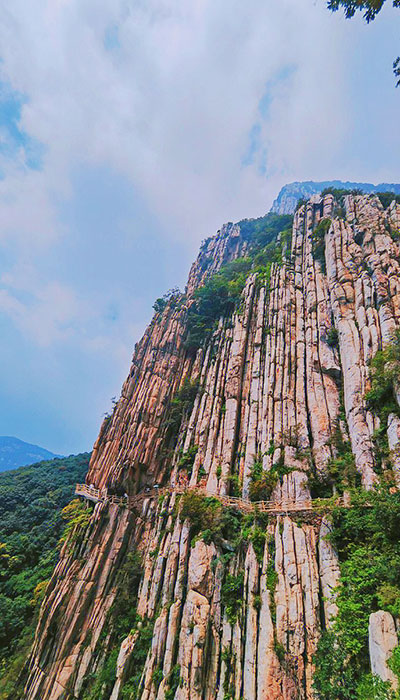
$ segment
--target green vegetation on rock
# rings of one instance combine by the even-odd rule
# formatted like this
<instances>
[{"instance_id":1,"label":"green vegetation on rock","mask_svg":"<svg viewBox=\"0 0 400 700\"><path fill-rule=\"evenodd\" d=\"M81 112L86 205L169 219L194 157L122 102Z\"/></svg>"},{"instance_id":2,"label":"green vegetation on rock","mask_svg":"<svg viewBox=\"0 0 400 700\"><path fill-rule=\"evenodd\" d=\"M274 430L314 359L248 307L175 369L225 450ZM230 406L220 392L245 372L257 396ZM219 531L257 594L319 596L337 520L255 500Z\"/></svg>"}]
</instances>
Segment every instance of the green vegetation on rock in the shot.
<instances>
[{"instance_id":1,"label":"green vegetation on rock","mask_svg":"<svg viewBox=\"0 0 400 700\"><path fill-rule=\"evenodd\" d=\"M225 609L225 613L228 620L233 625L238 616L243 603L244 577L244 573L240 572L236 576L228 572L225 576L221 591L221 599Z\"/></svg>"},{"instance_id":2,"label":"green vegetation on rock","mask_svg":"<svg viewBox=\"0 0 400 700\"><path fill-rule=\"evenodd\" d=\"M378 468L390 467L390 458L387 434L388 417L392 413L399 416L400 410L396 400L395 391L400 379L400 333L398 329L394 334L391 342L382 350L378 351L372 360L370 366L371 388L366 397L368 407L378 415L380 422L379 428L375 431L374 438L376 458Z\"/></svg>"},{"instance_id":3,"label":"green vegetation on rock","mask_svg":"<svg viewBox=\"0 0 400 700\"><path fill-rule=\"evenodd\" d=\"M176 287L166 292L163 296L156 299L153 305L153 308L156 313L162 313L168 304L173 308L177 307L180 302L182 301L183 297L182 293L178 287Z\"/></svg>"},{"instance_id":4,"label":"green vegetation on rock","mask_svg":"<svg viewBox=\"0 0 400 700\"><path fill-rule=\"evenodd\" d=\"M400 378L400 332L398 329L394 334L391 342L382 350L378 351L372 360L370 365L371 387L370 391L366 395L367 402L371 410L375 411L383 423L387 423L388 414L392 413L399 414L399 407L396 401L395 394L395 386Z\"/></svg>"},{"instance_id":5,"label":"green vegetation on rock","mask_svg":"<svg viewBox=\"0 0 400 700\"><path fill-rule=\"evenodd\" d=\"M117 583L118 593L108 615L107 628L108 637L103 636L104 647L102 651L106 654L106 663L102 665L97 673L87 675L84 682L84 692L82 700L106 700L110 695L116 679L116 664L121 643L130 634L137 633L137 638L130 661L131 674L124 685L122 697L136 699L139 688L139 684L149 648L152 640L154 621L140 618L137 613L135 603L143 570L141 557L137 551L129 551L126 556L123 565L119 568Z\"/></svg>"},{"instance_id":6,"label":"green vegetation on rock","mask_svg":"<svg viewBox=\"0 0 400 700\"><path fill-rule=\"evenodd\" d=\"M368 636L368 623L370 613L380 609L386 610L395 615L400 614L400 543L398 534L400 530L400 493L391 493L386 488L382 487L374 491L354 491L352 497L352 508L334 508L332 515L332 533L330 538L339 555L341 574L336 600L338 607L338 614L331 630L323 633L315 656L316 670L314 678L314 687L320 700L348 700L359 697L369 697L360 695L363 688L376 686L376 691L382 694L368 696L388 700L394 697L388 689L370 678L369 671Z\"/></svg>"},{"instance_id":7,"label":"green vegetation on rock","mask_svg":"<svg viewBox=\"0 0 400 700\"><path fill-rule=\"evenodd\" d=\"M283 451L279 460L271 466L270 470L266 471L263 468L262 456L258 456L253 463L251 472L250 497L250 501L262 501L269 500L275 487L283 477L293 471L292 468L288 467L284 464Z\"/></svg>"},{"instance_id":8,"label":"green vegetation on rock","mask_svg":"<svg viewBox=\"0 0 400 700\"><path fill-rule=\"evenodd\" d=\"M163 425L165 432L164 444L166 448L173 449L175 446L181 424L183 420L188 419L193 408L195 399L200 390L199 382L195 380L191 381L187 376L178 391L171 398L166 419L164 421Z\"/></svg>"},{"instance_id":9,"label":"green vegetation on rock","mask_svg":"<svg viewBox=\"0 0 400 700\"><path fill-rule=\"evenodd\" d=\"M328 194L332 194L337 201L340 206L344 206L344 197L348 195L359 196L363 194L362 190L357 188L349 189L344 188L326 187L321 193L322 197Z\"/></svg>"},{"instance_id":10,"label":"green vegetation on rock","mask_svg":"<svg viewBox=\"0 0 400 700\"><path fill-rule=\"evenodd\" d=\"M312 234L312 250L314 259L320 263L321 268L322 272L326 273L325 250L325 237L330 227L331 223L331 219L327 218L324 218L319 221Z\"/></svg>"},{"instance_id":11,"label":"green vegetation on rock","mask_svg":"<svg viewBox=\"0 0 400 700\"><path fill-rule=\"evenodd\" d=\"M241 512L235 509L223 507L219 500L211 496L209 497L193 491L188 491L183 496L179 504L180 512L180 516L182 520L187 519L190 521L192 538L200 537L207 543L213 542L217 545L223 545L228 542L231 543L240 536L240 529L242 518Z\"/></svg>"},{"instance_id":12,"label":"green vegetation on rock","mask_svg":"<svg viewBox=\"0 0 400 700\"><path fill-rule=\"evenodd\" d=\"M241 220L238 224L240 228L243 238L257 248L264 248L267 244L275 242L281 233L291 228L294 218L290 215L279 215L271 212L263 217L252 219L247 219Z\"/></svg>"},{"instance_id":13,"label":"green vegetation on rock","mask_svg":"<svg viewBox=\"0 0 400 700\"><path fill-rule=\"evenodd\" d=\"M187 472L188 480L192 473L193 466L198 449L198 445L193 445L185 452L181 451L181 455L177 465L178 470L183 470Z\"/></svg>"},{"instance_id":14,"label":"green vegetation on rock","mask_svg":"<svg viewBox=\"0 0 400 700\"><path fill-rule=\"evenodd\" d=\"M78 539L81 534L85 531L91 517L93 511L90 502L77 499L73 499L62 511L62 516L66 523L60 542L61 544L69 540L71 543Z\"/></svg>"},{"instance_id":15,"label":"green vegetation on rock","mask_svg":"<svg viewBox=\"0 0 400 700\"><path fill-rule=\"evenodd\" d=\"M185 346L190 350L194 351L201 346L205 338L209 336L220 318L229 316L239 304L241 296L247 277L251 270L252 262L247 256L237 259L226 265L217 273L210 277L203 286L197 289L194 294L195 302L190 306L188 314L188 333Z\"/></svg>"},{"instance_id":16,"label":"green vegetation on rock","mask_svg":"<svg viewBox=\"0 0 400 700\"><path fill-rule=\"evenodd\" d=\"M384 209L388 208L392 202L393 201L397 202L395 203L400 203L400 195L396 195L395 193L391 192L378 192L376 195L379 199Z\"/></svg>"},{"instance_id":17,"label":"green vegetation on rock","mask_svg":"<svg viewBox=\"0 0 400 700\"><path fill-rule=\"evenodd\" d=\"M188 350L194 353L198 348L202 347L217 326L219 319L229 317L240 305L242 292L249 274L257 272L263 284L268 284L271 266L272 262L281 263L284 255L290 248L292 217L287 215L279 215L270 213L258 219L246 219L238 223L242 235L249 245L246 257L240 257L225 265L216 273L207 279L204 284L194 292L194 301L188 310L187 327L188 331L185 343Z\"/></svg>"},{"instance_id":18,"label":"green vegetation on rock","mask_svg":"<svg viewBox=\"0 0 400 700\"><path fill-rule=\"evenodd\" d=\"M399 414L395 393L400 377L400 332L396 330L391 342L384 349L377 352L370 365L371 388L366 397L368 407L379 416L380 426L374 437L378 470L382 471L381 485L374 490L366 492L355 488L357 477L349 443L344 441L338 424L331 441L338 456L328 464L329 480L339 491L353 487L351 509L334 507L332 514L332 531L330 538L339 556L341 570L340 583L336 598L338 614L331 630L324 632L318 645L314 686L320 700L394 700L397 696L387 684L371 676L369 666L368 641L368 625L370 613L381 609L389 612L397 618L400 614L400 493L390 488L392 480L385 478L390 472L390 456L387 439L387 426L389 413ZM396 649L389 664L400 678L400 651Z\"/></svg>"}]
</instances>

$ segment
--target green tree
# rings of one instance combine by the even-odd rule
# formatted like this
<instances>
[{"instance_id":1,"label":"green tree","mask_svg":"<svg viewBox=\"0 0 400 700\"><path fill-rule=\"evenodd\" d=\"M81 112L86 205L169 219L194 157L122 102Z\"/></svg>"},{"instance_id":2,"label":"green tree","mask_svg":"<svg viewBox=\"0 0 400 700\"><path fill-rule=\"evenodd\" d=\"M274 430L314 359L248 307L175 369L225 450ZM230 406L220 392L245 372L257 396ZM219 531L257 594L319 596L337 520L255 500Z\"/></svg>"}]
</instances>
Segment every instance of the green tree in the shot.
<instances>
[{"instance_id":1,"label":"green tree","mask_svg":"<svg viewBox=\"0 0 400 700\"><path fill-rule=\"evenodd\" d=\"M353 17L357 11L363 11L365 20L369 23L373 20L381 10L386 0L328 0L328 8L333 11L336 11L343 8L346 17L349 18ZM400 56L393 62L393 70L397 79L396 86L400 86ZM400 8L400 0L393 0L393 7Z\"/></svg>"},{"instance_id":2,"label":"green tree","mask_svg":"<svg viewBox=\"0 0 400 700\"><path fill-rule=\"evenodd\" d=\"M66 516L73 528L87 517L89 513L82 502L72 501L76 482L82 482L87 471L90 454L83 454L75 456L45 461L0 474L0 530L1 534L0 551L0 700L16 700L21 697L18 685L18 679L28 655L33 636L35 620L49 580L53 572L59 549L58 544L65 526Z\"/></svg>"}]
</instances>

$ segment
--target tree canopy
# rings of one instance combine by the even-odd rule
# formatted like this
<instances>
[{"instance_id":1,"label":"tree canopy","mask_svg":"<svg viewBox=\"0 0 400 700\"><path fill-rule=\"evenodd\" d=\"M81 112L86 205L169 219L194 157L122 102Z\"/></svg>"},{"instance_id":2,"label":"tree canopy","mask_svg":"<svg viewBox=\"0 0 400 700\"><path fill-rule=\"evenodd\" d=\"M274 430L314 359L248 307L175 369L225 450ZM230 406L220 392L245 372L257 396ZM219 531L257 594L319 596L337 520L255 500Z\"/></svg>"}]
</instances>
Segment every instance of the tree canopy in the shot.
<instances>
[{"instance_id":1,"label":"tree canopy","mask_svg":"<svg viewBox=\"0 0 400 700\"><path fill-rule=\"evenodd\" d=\"M328 0L328 8L333 11L336 11L343 8L346 17L349 18L353 17L357 11L363 11L365 20L369 23L373 20L381 10L386 0ZM394 74L397 79L396 86L400 86L400 56L393 62L393 70ZM393 7L400 8L400 0L393 0Z\"/></svg>"},{"instance_id":2,"label":"tree canopy","mask_svg":"<svg viewBox=\"0 0 400 700\"><path fill-rule=\"evenodd\" d=\"M16 686L17 680L27 656L33 635L36 614L57 560L59 541L65 526L64 507L72 500L76 483L84 479L88 466L90 455L84 454L44 461L0 474L0 690L0 700L16 700L20 696Z\"/></svg>"},{"instance_id":3,"label":"tree canopy","mask_svg":"<svg viewBox=\"0 0 400 700\"><path fill-rule=\"evenodd\" d=\"M333 11L343 8L347 18L353 17L357 11L364 11L364 17L368 23L373 20L381 10L386 0L328 0L328 8ZM400 0L393 0L393 7L400 7Z\"/></svg>"}]
</instances>

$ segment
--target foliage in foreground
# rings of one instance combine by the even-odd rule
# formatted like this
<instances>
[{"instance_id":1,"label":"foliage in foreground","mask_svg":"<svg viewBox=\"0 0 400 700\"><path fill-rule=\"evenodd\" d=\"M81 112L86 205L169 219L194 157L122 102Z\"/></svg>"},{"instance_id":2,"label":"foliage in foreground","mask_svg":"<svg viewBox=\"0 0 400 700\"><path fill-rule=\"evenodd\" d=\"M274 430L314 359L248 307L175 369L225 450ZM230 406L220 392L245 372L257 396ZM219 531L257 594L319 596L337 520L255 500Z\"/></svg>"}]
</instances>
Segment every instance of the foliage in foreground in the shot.
<instances>
[{"instance_id":1,"label":"foliage in foreground","mask_svg":"<svg viewBox=\"0 0 400 700\"><path fill-rule=\"evenodd\" d=\"M346 18L350 18L354 16L357 11L363 11L365 19L368 23L373 20L381 10L386 0L328 0L328 8L333 11L337 11L339 8L343 8ZM396 78L398 79L396 84L397 88L400 84L400 56L393 62L393 71ZM400 0L392 0L393 7L400 8Z\"/></svg>"},{"instance_id":2,"label":"foliage in foreground","mask_svg":"<svg viewBox=\"0 0 400 700\"><path fill-rule=\"evenodd\" d=\"M357 11L364 11L364 17L368 23L373 20L381 10L386 0L328 0L328 8L333 11L343 8L347 18L353 17ZM400 7L400 0L393 0L393 7Z\"/></svg>"}]
</instances>

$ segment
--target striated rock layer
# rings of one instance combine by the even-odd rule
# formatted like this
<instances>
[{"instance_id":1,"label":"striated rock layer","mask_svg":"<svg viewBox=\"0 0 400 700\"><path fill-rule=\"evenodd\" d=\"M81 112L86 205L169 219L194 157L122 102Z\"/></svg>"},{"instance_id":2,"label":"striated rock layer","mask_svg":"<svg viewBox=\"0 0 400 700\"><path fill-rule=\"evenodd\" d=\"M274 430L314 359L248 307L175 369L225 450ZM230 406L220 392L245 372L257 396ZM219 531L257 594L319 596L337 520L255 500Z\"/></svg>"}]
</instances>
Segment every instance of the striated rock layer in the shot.
<instances>
[{"instance_id":1,"label":"striated rock layer","mask_svg":"<svg viewBox=\"0 0 400 700\"><path fill-rule=\"evenodd\" d=\"M339 578L338 559L328 539L329 521L316 517L292 517L284 513L262 522L266 536L260 547L248 540L228 558L229 544L192 538L189 521L180 517L173 486L182 483L181 457L196 445L189 485L201 484L210 494L230 494L236 482L244 500L249 499L254 461L260 460L265 474L280 462L287 467L273 490L272 500L309 501L311 473L324 476L329 460L335 456L335 431L350 443L362 484L369 489L377 479L372 437L379 420L368 410L364 396L369 387L368 362L400 325L400 248L393 231L400 231L400 206L393 203L386 211L375 196L345 197L345 212L339 211L332 195L314 197L294 214L291 255L280 265L273 263L269 283L255 273L248 275L239 309L229 318L222 318L206 345L195 353L185 347L187 317L194 291L225 264L248 253L249 244L238 225L228 224L204 244L191 270L185 297L174 297L155 316L135 350L131 369L113 414L104 421L94 448L86 482L115 495L131 497L153 484L170 485L172 491L164 499L146 498L139 513L109 502L97 503L86 531L64 547L41 610L25 692L27 700L85 699L92 677L107 664L113 641L113 607L121 594L122 572L129 569L132 553L140 552L143 568L138 593L126 601L126 609L136 610L139 622L116 651L114 677L95 697L137 697L143 700L223 700L227 698L254 700L291 700L312 698L313 655L322 629L330 624L336 613L334 590ZM169 430L172 400L189 381L194 392L189 411L183 413L172 449ZM129 680L137 671L137 650L144 627L154 624L151 641L134 691L129 690ZM312 249L313 230L323 217L332 220L325 235L325 266L316 261ZM235 617L229 612L224 586L228 576L241 582ZM372 632L375 668L382 666L386 652L378 649L383 632ZM395 448L399 440L395 415L389 425L389 444ZM332 328L337 330L338 343L332 343ZM393 626L385 613L385 629Z\"/></svg>"}]
</instances>

